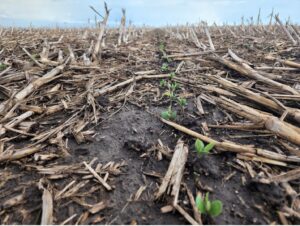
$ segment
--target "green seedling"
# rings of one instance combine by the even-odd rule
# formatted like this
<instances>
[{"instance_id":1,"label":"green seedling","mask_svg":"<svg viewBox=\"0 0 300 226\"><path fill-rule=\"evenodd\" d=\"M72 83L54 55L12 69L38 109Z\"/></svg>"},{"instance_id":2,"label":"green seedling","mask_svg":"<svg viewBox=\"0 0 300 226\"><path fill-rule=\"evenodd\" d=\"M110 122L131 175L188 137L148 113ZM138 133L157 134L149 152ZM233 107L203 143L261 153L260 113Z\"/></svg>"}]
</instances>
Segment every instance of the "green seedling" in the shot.
<instances>
[{"instance_id":1,"label":"green seedling","mask_svg":"<svg viewBox=\"0 0 300 226\"><path fill-rule=\"evenodd\" d=\"M169 69L169 67L167 63L163 63L163 65L161 67L161 71L164 72L168 71Z\"/></svg>"},{"instance_id":2,"label":"green seedling","mask_svg":"<svg viewBox=\"0 0 300 226\"><path fill-rule=\"evenodd\" d=\"M164 79L160 80L160 86L163 87L167 86L167 84L166 80L162 80Z\"/></svg>"},{"instance_id":3,"label":"green seedling","mask_svg":"<svg viewBox=\"0 0 300 226\"><path fill-rule=\"evenodd\" d=\"M160 52L164 52L165 51L165 47L164 43L160 43L159 48Z\"/></svg>"},{"instance_id":4,"label":"green seedling","mask_svg":"<svg viewBox=\"0 0 300 226\"><path fill-rule=\"evenodd\" d=\"M171 101L175 99L175 95L173 91L171 90L169 90L167 91L162 95L168 97L170 100Z\"/></svg>"},{"instance_id":5,"label":"green seedling","mask_svg":"<svg viewBox=\"0 0 300 226\"><path fill-rule=\"evenodd\" d=\"M2 71L6 69L7 67L7 65L0 63L0 71Z\"/></svg>"},{"instance_id":6,"label":"green seedling","mask_svg":"<svg viewBox=\"0 0 300 226\"><path fill-rule=\"evenodd\" d=\"M161 114L161 117L166 120L175 120L177 115L176 111L172 111L171 107L169 107L169 109L165 111L164 110Z\"/></svg>"},{"instance_id":7,"label":"green seedling","mask_svg":"<svg viewBox=\"0 0 300 226\"><path fill-rule=\"evenodd\" d=\"M166 59L168 63L171 63L172 61L173 60L168 57L167 56L165 50L165 44L161 42L159 46L159 50L162 54L163 55L163 59Z\"/></svg>"},{"instance_id":8,"label":"green seedling","mask_svg":"<svg viewBox=\"0 0 300 226\"><path fill-rule=\"evenodd\" d=\"M187 100L184 98L180 98L180 96L177 100L179 105L181 106L179 107L183 107L182 108L186 106L187 104Z\"/></svg>"},{"instance_id":9,"label":"green seedling","mask_svg":"<svg viewBox=\"0 0 300 226\"><path fill-rule=\"evenodd\" d=\"M175 72L171 72L169 75L169 76L171 80L176 76Z\"/></svg>"},{"instance_id":10,"label":"green seedling","mask_svg":"<svg viewBox=\"0 0 300 226\"><path fill-rule=\"evenodd\" d=\"M214 147L216 145L212 142L208 144L205 146L203 142L204 141L202 141L198 139L197 139L195 143L195 147L197 152L200 156L204 154L208 154Z\"/></svg>"},{"instance_id":11,"label":"green seedling","mask_svg":"<svg viewBox=\"0 0 300 226\"><path fill-rule=\"evenodd\" d=\"M197 195L195 202L199 212L202 214L206 214L212 216L210 217L215 217L219 216L222 212L223 207L223 203L219 200L210 201L209 198L209 193L206 193L204 200L200 195Z\"/></svg>"},{"instance_id":12,"label":"green seedling","mask_svg":"<svg viewBox=\"0 0 300 226\"><path fill-rule=\"evenodd\" d=\"M39 54L32 54L32 58L36 60L37 59L39 58Z\"/></svg>"},{"instance_id":13,"label":"green seedling","mask_svg":"<svg viewBox=\"0 0 300 226\"><path fill-rule=\"evenodd\" d=\"M179 89L179 87L178 83L175 82L171 84L170 87L172 91L175 91L178 87Z\"/></svg>"},{"instance_id":14,"label":"green seedling","mask_svg":"<svg viewBox=\"0 0 300 226\"><path fill-rule=\"evenodd\" d=\"M167 57L165 57L169 64L170 63L172 62L172 59L166 56Z\"/></svg>"}]
</instances>

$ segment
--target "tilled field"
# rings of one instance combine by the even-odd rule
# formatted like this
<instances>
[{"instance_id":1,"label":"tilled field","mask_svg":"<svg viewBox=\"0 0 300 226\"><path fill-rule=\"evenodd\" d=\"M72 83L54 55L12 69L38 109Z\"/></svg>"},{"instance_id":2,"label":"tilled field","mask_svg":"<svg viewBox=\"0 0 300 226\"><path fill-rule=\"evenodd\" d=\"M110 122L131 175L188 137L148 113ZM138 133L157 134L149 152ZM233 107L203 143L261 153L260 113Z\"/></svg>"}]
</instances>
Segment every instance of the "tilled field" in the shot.
<instances>
[{"instance_id":1,"label":"tilled field","mask_svg":"<svg viewBox=\"0 0 300 226\"><path fill-rule=\"evenodd\" d=\"M300 164L300 48L299 27L288 25L290 38L280 25L260 26L200 26L167 27L160 29L128 27L126 38L120 39L118 29L109 29L101 36L98 29L30 29L0 28L0 224L202 224L299 224L300 212L299 188ZM200 214L195 206L196 194L204 196L208 191L212 200L219 199L223 204L223 213L217 217ZM215 145L210 154L197 154L195 147L196 138Z\"/></svg>"}]
</instances>

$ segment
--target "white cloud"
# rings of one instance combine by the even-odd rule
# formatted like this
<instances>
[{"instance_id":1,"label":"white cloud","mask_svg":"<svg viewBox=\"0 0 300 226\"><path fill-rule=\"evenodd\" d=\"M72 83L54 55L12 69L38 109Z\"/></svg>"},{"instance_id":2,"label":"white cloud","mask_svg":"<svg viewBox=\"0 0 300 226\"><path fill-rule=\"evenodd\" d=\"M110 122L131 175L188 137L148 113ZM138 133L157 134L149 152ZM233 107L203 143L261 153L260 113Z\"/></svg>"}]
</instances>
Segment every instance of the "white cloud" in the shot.
<instances>
[{"instance_id":1,"label":"white cloud","mask_svg":"<svg viewBox=\"0 0 300 226\"><path fill-rule=\"evenodd\" d=\"M0 15L6 15L12 19L35 20L39 20L54 21L52 22L63 20L72 20L72 14L67 12L71 9L72 11L72 1L68 0L66 1L44 0L1 0L0 9Z\"/></svg>"},{"instance_id":2,"label":"white cloud","mask_svg":"<svg viewBox=\"0 0 300 226\"><path fill-rule=\"evenodd\" d=\"M231 5L235 4L234 5L246 3L246 0L215 0L211 2L215 5Z\"/></svg>"},{"instance_id":3,"label":"white cloud","mask_svg":"<svg viewBox=\"0 0 300 226\"><path fill-rule=\"evenodd\" d=\"M192 23L198 22L204 20L210 23L216 22L218 23L239 21L242 15L248 17L257 14L259 6L262 8L262 13L271 11L273 6L282 16L286 17L290 15L292 19L299 21L298 11L300 4L300 0L290 0L288 5L285 0L106 0L109 6L112 10L109 20L110 24L117 24L121 16L121 7L127 8L128 18L136 24L140 24L161 25L183 23L187 22ZM13 22L16 21L35 22L40 24L48 21L48 24L55 23L82 24L87 24L88 17L93 24L95 14L87 6L92 5L103 13L103 4L104 0L0 0L0 20Z\"/></svg>"},{"instance_id":4,"label":"white cloud","mask_svg":"<svg viewBox=\"0 0 300 226\"><path fill-rule=\"evenodd\" d=\"M141 24L145 23L164 24L192 22L197 22L201 20L205 20L209 22L220 22L221 20L212 2L216 2L218 3L230 0L175 0L163 0L159 1L155 0L126 0L126 2L122 0L107 0L109 7L113 9L110 23L115 20L119 19L121 14L119 9L125 6L128 10L129 18L133 18L135 22L140 21ZM0 14L2 18L4 17L13 20L41 21L45 21L57 23L67 23L82 24L87 23L88 18L93 19L94 15L92 11L87 7L93 4L96 8L102 7L103 2L96 0L88 0L84 1L78 0L0 0Z\"/></svg>"}]
</instances>

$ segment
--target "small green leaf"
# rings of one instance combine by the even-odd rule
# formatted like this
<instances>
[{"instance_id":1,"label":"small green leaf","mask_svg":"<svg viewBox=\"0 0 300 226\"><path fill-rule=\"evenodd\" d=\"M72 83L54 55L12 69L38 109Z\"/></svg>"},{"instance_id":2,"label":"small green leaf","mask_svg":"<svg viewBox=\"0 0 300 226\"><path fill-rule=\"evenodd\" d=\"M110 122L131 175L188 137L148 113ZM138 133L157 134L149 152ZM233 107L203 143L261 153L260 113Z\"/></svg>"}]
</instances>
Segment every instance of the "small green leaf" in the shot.
<instances>
[{"instance_id":1,"label":"small green leaf","mask_svg":"<svg viewBox=\"0 0 300 226\"><path fill-rule=\"evenodd\" d=\"M208 199L205 203L205 208L207 212L209 212L211 208L211 201L209 200Z\"/></svg>"},{"instance_id":2,"label":"small green leaf","mask_svg":"<svg viewBox=\"0 0 300 226\"><path fill-rule=\"evenodd\" d=\"M220 215L222 213L223 205L221 201L219 200L214 200L211 204L211 209L210 207L209 213L212 217L216 217Z\"/></svg>"},{"instance_id":3,"label":"small green leaf","mask_svg":"<svg viewBox=\"0 0 300 226\"><path fill-rule=\"evenodd\" d=\"M7 67L7 65L0 63L0 71L2 71L6 69Z\"/></svg>"},{"instance_id":4,"label":"small green leaf","mask_svg":"<svg viewBox=\"0 0 300 226\"><path fill-rule=\"evenodd\" d=\"M171 119L175 120L177 116L177 113L175 111L171 111L170 113L169 111L170 116L170 120Z\"/></svg>"},{"instance_id":5,"label":"small green leaf","mask_svg":"<svg viewBox=\"0 0 300 226\"><path fill-rule=\"evenodd\" d=\"M205 196L204 204L205 206L206 211L209 212L211 208L211 203L209 199L209 192L207 192Z\"/></svg>"},{"instance_id":6,"label":"small green leaf","mask_svg":"<svg viewBox=\"0 0 300 226\"><path fill-rule=\"evenodd\" d=\"M168 69L168 64L167 63L163 63L163 65L161 67L161 71L166 72L164 71L168 71L169 67Z\"/></svg>"},{"instance_id":7,"label":"small green leaf","mask_svg":"<svg viewBox=\"0 0 300 226\"><path fill-rule=\"evenodd\" d=\"M211 143L213 142L209 143L209 144L205 146L204 151L205 153L209 153L211 149L212 151L213 147L214 149L215 143Z\"/></svg>"},{"instance_id":8,"label":"small green leaf","mask_svg":"<svg viewBox=\"0 0 300 226\"><path fill-rule=\"evenodd\" d=\"M163 43L160 43L159 48L160 51L163 52L164 52L165 46Z\"/></svg>"},{"instance_id":9,"label":"small green leaf","mask_svg":"<svg viewBox=\"0 0 300 226\"><path fill-rule=\"evenodd\" d=\"M175 77L175 74L176 76L175 72L173 72L169 74L171 80L172 79Z\"/></svg>"},{"instance_id":10,"label":"small green leaf","mask_svg":"<svg viewBox=\"0 0 300 226\"><path fill-rule=\"evenodd\" d=\"M205 214L206 212L204 203L200 195L197 195L196 199L195 203L196 201L196 205L198 210L201 214Z\"/></svg>"},{"instance_id":11,"label":"small green leaf","mask_svg":"<svg viewBox=\"0 0 300 226\"><path fill-rule=\"evenodd\" d=\"M37 54L32 54L33 59L37 59L39 55Z\"/></svg>"},{"instance_id":12,"label":"small green leaf","mask_svg":"<svg viewBox=\"0 0 300 226\"><path fill-rule=\"evenodd\" d=\"M166 57L166 58L169 64L170 63L172 62L172 59L168 57Z\"/></svg>"},{"instance_id":13,"label":"small green leaf","mask_svg":"<svg viewBox=\"0 0 300 226\"><path fill-rule=\"evenodd\" d=\"M174 94L170 91L165 91L167 92L163 93L163 96L172 97L173 95Z\"/></svg>"},{"instance_id":14,"label":"small green leaf","mask_svg":"<svg viewBox=\"0 0 300 226\"><path fill-rule=\"evenodd\" d=\"M200 203L203 203L202 199L200 195L197 195L195 201L197 207L198 207L202 204Z\"/></svg>"},{"instance_id":15,"label":"small green leaf","mask_svg":"<svg viewBox=\"0 0 300 226\"><path fill-rule=\"evenodd\" d=\"M171 90L169 90L165 92L164 91L163 96L166 96L170 98L170 99L174 99L175 97L174 92Z\"/></svg>"},{"instance_id":16,"label":"small green leaf","mask_svg":"<svg viewBox=\"0 0 300 226\"><path fill-rule=\"evenodd\" d=\"M204 144L201 140L197 139L195 143L195 147L197 152L199 153L197 154L202 154L204 149Z\"/></svg>"},{"instance_id":17,"label":"small green leaf","mask_svg":"<svg viewBox=\"0 0 300 226\"><path fill-rule=\"evenodd\" d=\"M185 107L183 106L187 105L187 100L184 98L178 98L178 102L181 107Z\"/></svg>"},{"instance_id":18,"label":"small green leaf","mask_svg":"<svg viewBox=\"0 0 300 226\"><path fill-rule=\"evenodd\" d=\"M166 120L169 120L170 118L170 116L169 111L165 111L161 113L161 117Z\"/></svg>"},{"instance_id":19,"label":"small green leaf","mask_svg":"<svg viewBox=\"0 0 300 226\"><path fill-rule=\"evenodd\" d=\"M160 80L160 86L162 87L166 86L166 81L164 80Z\"/></svg>"},{"instance_id":20,"label":"small green leaf","mask_svg":"<svg viewBox=\"0 0 300 226\"><path fill-rule=\"evenodd\" d=\"M175 82L171 84L171 89L174 91L180 86Z\"/></svg>"},{"instance_id":21,"label":"small green leaf","mask_svg":"<svg viewBox=\"0 0 300 226\"><path fill-rule=\"evenodd\" d=\"M204 198L204 200L198 195L195 200L198 211L203 214L208 214L212 217L216 217L220 215L222 212L223 207L223 203L219 200L215 200L211 202L209 199L209 192L207 192Z\"/></svg>"}]
</instances>

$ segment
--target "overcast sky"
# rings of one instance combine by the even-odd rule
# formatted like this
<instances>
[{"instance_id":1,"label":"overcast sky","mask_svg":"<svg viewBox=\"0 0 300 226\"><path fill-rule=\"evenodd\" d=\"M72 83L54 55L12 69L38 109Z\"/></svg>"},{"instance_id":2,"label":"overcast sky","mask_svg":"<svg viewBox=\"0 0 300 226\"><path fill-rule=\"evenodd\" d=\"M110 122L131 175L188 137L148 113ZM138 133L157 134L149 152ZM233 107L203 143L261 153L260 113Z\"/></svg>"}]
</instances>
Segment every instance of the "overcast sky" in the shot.
<instances>
[{"instance_id":1,"label":"overcast sky","mask_svg":"<svg viewBox=\"0 0 300 226\"><path fill-rule=\"evenodd\" d=\"M248 20L252 15L256 21L257 15L260 7L263 22L269 21L269 16L273 8L276 13L279 13L282 19L287 20L289 16L292 22L300 23L300 0L106 0L109 6L112 10L109 21L111 25L118 24L121 16L121 8L124 7L127 11L127 16L134 24L139 25L145 24L155 26L161 26L171 24L195 23L201 20L205 20L211 23L215 22L219 24L226 23L232 24L235 23L240 23L242 15ZM57 25L64 26L86 26L89 18L93 25L95 15L89 7L91 5L103 12L103 0L0 0L0 25L11 26L29 26L31 22L33 26L53 26Z\"/></svg>"}]
</instances>

